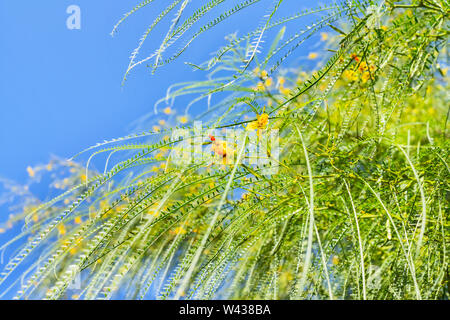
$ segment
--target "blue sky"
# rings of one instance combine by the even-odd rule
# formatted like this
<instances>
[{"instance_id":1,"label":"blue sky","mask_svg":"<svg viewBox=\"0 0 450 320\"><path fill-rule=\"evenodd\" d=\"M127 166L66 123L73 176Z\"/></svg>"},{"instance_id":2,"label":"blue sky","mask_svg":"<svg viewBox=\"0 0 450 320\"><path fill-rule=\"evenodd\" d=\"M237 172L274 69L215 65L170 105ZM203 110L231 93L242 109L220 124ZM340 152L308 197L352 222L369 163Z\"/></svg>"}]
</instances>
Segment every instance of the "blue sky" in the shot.
<instances>
[{"instance_id":1,"label":"blue sky","mask_svg":"<svg viewBox=\"0 0 450 320\"><path fill-rule=\"evenodd\" d=\"M152 78L145 67L134 73L124 87L121 87L121 80L131 52L149 20L145 13L152 16L155 11L150 9L138 14L125 23L114 38L109 35L115 23L136 1L77 0L67 1L55 0L21 2L0 0L0 45L1 51L0 68L2 75L0 82L0 176L20 181L24 180L27 175L25 168L29 165L47 162L52 154L67 158L85 147L104 139L125 134L128 124L149 111L157 98L161 97L168 85L185 77L193 78L200 77L201 73L192 73L188 67L178 62L178 68L182 67L183 73L173 74L174 67L170 66ZM81 9L81 30L69 30L66 26L66 7L76 3Z\"/></svg>"},{"instance_id":2,"label":"blue sky","mask_svg":"<svg viewBox=\"0 0 450 320\"><path fill-rule=\"evenodd\" d=\"M157 0L124 22L115 38L109 35L113 27L123 14L140 2L135 0L118 1L98 0L73 0L69 1L55 0L20 2L9 0L0 0L0 68L2 75L0 82L0 177L22 182L27 179L26 166L48 162L52 154L65 158L73 155L82 149L103 140L124 135L130 132L129 124L151 111L156 100L163 96L168 86L176 82L204 78L205 74L199 71L195 72L182 61L202 62L225 41L223 36L234 31L245 32L258 26L269 2L265 1L239 14L230 21L201 37L202 45L194 45L177 61L163 68L153 76L146 67L138 68L122 88L121 82L131 50L135 48L142 33L152 21L155 15L167 2ZM66 27L67 7L74 4L81 8L81 30L70 30ZM154 45L166 31L166 23L147 41ZM317 5L316 1L306 1L298 6L298 10ZM281 11L283 15L292 13L287 4Z\"/></svg>"}]
</instances>

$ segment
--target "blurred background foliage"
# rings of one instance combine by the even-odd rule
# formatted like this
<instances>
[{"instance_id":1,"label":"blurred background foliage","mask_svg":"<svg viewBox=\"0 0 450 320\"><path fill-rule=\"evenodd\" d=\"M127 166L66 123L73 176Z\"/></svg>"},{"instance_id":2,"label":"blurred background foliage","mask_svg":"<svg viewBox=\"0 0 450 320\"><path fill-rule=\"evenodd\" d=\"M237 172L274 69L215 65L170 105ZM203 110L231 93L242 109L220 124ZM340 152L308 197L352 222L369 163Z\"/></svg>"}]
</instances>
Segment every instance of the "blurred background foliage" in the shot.
<instances>
[{"instance_id":1,"label":"blurred background foliage","mask_svg":"<svg viewBox=\"0 0 450 320\"><path fill-rule=\"evenodd\" d=\"M11 232L10 240L1 246L4 263L0 278L3 297L12 294L17 298L81 299L112 298L206 299L221 298L246 299L448 299L448 205L449 197L448 134L448 2L435 0L399 2L348 1L325 6L284 17L275 16L283 1L268 1L268 13L261 18L260 26L247 34L229 34L224 45L206 63L189 65L208 74L202 81L174 83L155 107L154 112L134 124L144 132L100 143L67 160L55 158L48 164L26 168L34 183L44 183L59 192L55 198L43 202L31 194L29 186L9 185L3 200L20 199L12 214L0 227L2 233ZM224 1L211 1L187 14L189 1L175 1L157 16L132 56L124 81L136 66L146 65L153 71L179 57L204 32L256 1L242 1L193 32L195 22ZM175 127L190 127L199 119L215 134L202 136L204 147L221 158L236 156L239 161L249 156L250 140L241 145L224 145L225 128L239 128L248 134L258 132L259 138L271 129L279 130L280 161L266 152L267 167L205 162L176 165L170 155L180 142L171 135ZM153 53L139 60L140 48L156 24L170 12L175 15L165 37ZM319 41L296 66L283 63L315 34ZM314 14L319 18L287 35L286 24ZM152 2L147 0L124 16L117 26ZM189 97L190 101L182 112L173 108L176 100ZM267 176L264 169L277 165L278 172ZM20 226L21 232L16 236L12 231ZM294 9L294 1L284 1Z\"/></svg>"}]
</instances>

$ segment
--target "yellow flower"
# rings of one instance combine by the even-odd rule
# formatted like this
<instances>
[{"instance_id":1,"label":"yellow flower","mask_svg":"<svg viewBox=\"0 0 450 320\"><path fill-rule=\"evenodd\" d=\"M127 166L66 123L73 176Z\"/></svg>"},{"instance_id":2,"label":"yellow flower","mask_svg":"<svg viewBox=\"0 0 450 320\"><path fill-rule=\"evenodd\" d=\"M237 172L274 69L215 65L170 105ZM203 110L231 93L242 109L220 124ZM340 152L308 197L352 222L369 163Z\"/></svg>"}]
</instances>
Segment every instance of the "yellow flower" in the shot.
<instances>
[{"instance_id":1,"label":"yellow flower","mask_svg":"<svg viewBox=\"0 0 450 320\"><path fill-rule=\"evenodd\" d=\"M106 200L102 200L99 202L99 206L101 210L107 209L109 206L108 200L104 199Z\"/></svg>"},{"instance_id":2,"label":"yellow flower","mask_svg":"<svg viewBox=\"0 0 450 320\"><path fill-rule=\"evenodd\" d=\"M257 120L251 122L247 124L246 129L246 130L251 131L256 129L261 130L265 129L268 123L268 118L269 118L268 114L264 113L260 115L257 115Z\"/></svg>"},{"instance_id":3,"label":"yellow flower","mask_svg":"<svg viewBox=\"0 0 450 320\"><path fill-rule=\"evenodd\" d=\"M58 226L57 229L59 234L61 235L65 235L66 233L66 229L64 224L62 224Z\"/></svg>"},{"instance_id":4,"label":"yellow flower","mask_svg":"<svg viewBox=\"0 0 450 320\"><path fill-rule=\"evenodd\" d=\"M46 169L49 171L51 171L53 167L53 166L50 162L48 165L47 163Z\"/></svg>"},{"instance_id":5,"label":"yellow flower","mask_svg":"<svg viewBox=\"0 0 450 320\"><path fill-rule=\"evenodd\" d=\"M159 126L155 125L153 127L153 131L155 132L159 132L161 129Z\"/></svg>"},{"instance_id":6,"label":"yellow flower","mask_svg":"<svg viewBox=\"0 0 450 320\"><path fill-rule=\"evenodd\" d=\"M82 221L81 217L76 217L74 220L75 223L77 224L81 224L82 222Z\"/></svg>"},{"instance_id":7,"label":"yellow flower","mask_svg":"<svg viewBox=\"0 0 450 320\"><path fill-rule=\"evenodd\" d=\"M35 214L32 216L32 220L35 222L38 222L39 218L37 214Z\"/></svg>"},{"instance_id":8,"label":"yellow flower","mask_svg":"<svg viewBox=\"0 0 450 320\"><path fill-rule=\"evenodd\" d=\"M318 56L318 54L314 52L311 52L310 54L309 52L308 59L313 60L317 58Z\"/></svg>"},{"instance_id":9,"label":"yellow flower","mask_svg":"<svg viewBox=\"0 0 450 320\"><path fill-rule=\"evenodd\" d=\"M285 78L283 77L279 77L278 79L278 83L281 87L282 86L285 84Z\"/></svg>"},{"instance_id":10,"label":"yellow flower","mask_svg":"<svg viewBox=\"0 0 450 320\"><path fill-rule=\"evenodd\" d=\"M80 177L81 182L86 182L87 178L86 174L81 174Z\"/></svg>"},{"instance_id":11,"label":"yellow flower","mask_svg":"<svg viewBox=\"0 0 450 320\"><path fill-rule=\"evenodd\" d=\"M332 262L335 266L336 265L339 263L339 257L335 255L334 257L333 255Z\"/></svg>"},{"instance_id":12,"label":"yellow flower","mask_svg":"<svg viewBox=\"0 0 450 320\"><path fill-rule=\"evenodd\" d=\"M181 226L176 228L172 231L172 233L177 234L186 234L186 230Z\"/></svg>"},{"instance_id":13,"label":"yellow flower","mask_svg":"<svg viewBox=\"0 0 450 320\"><path fill-rule=\"evenodd\" d=\"M284 95L286 96L290 94L291 92L292 91L288 88L284 88L284 86L280 86L279 88L279 92Z\"/></svg>"},{"instance_id":14,"label":"yellow flower","mask_svg":"<svg viewBox=\"0 0 450 320\"><path fill-rule=\"evenodd\" d=\"M155 204L154 209L149 209L147 213L149 215L155 216L155 217L159 216L160 212L159 210L156 210L157 206L157 204Z\"/></svg>"},{"instance_id":15,"label":"yellow flower","mask_svg":"<svg viewBox=\"0 0 450 320\"><path fill-rule=\"evenodd\" d=\"M32 167L28 166L26 170L27 170L28 175L32 178L35 176L35 172Z\"/></svg>"},{"instance_id":16,"label":"yellow flower","mask_svg":"<svg viewBox=\"0 0 450 320\"><path fill-rule=\"evenodd\" d=\"M179 289L178 291L178 295L182 297L184 297L186 294L183 290Z\"/></svg>"},{"instance_id":17,"label":"yellow flower","mask_svg":"<svg viewBox=\"0 0 450 320\"><path fill-rule=\"evenodd\" d=\"M328 38L328 33L324 32L322 32L320 33L321 37L321 41L326 41Z\"/></svg>"},{"instance_id":18,"label":"yellow flower","mask_svg":"<svg viewBox=\"0 0 450 320\"><path fill-rule=\"evenodd\" d=\"M371 76L369 72L364 72L361 78L363 83L366 83L370 78L371 80Z\"/></svg>"},{"instance_id":19,"label":"yellow flower","mask_svg":"<svg viewBox=\"0 0 450 320\"><path fill-rule=\"evenodd\" d=\"M348 69L343 72L343 76L346 80L351 81L356 81L358 78L358 76L356 72L352 70L348 70Z\"/></svg>"},{"instance_id":20,"label":"yellow flower","mask_svg":"<svg viewBox=\"0 0 450 320\"><path fill-rule=\"evenodd\" d=\"M162 119L158 121L159 125L164 126L166 122L164 122L166 121Z\"/></svg>"},{"instance_id":21,"label":"yellow flower","mask_svg":"<svg viewBox=\"0 0 450 320\"><path fill-rule=\"evenodd\" d=\"M224 158L228 156L232 156L234 152L234 150L229 146L228 146L226 141L222 141L215 140L212 144L211 149L214 153Z\"/></svg>"},{"instance_id":22,"label":"yellow flower","mask_svg":"<svg viewBox=\"0 0 450 320\"><path fill-rule=\"evenodd\" d=\"M362 73L368 69L367 63L364 61L362 61L359 66L358 68L361 73Z\"/></svg>"},{"instance_id":23,"label":"yellow flower","mask_svg":"<svg viewBox=\"0 0 450 320\"><path fill-rule=\"evenodd\" d=\"M255 90L258 91L264 91L265 87L264 88L264 83L262 82L258 82L257 86Z\"/></svg>"},{"instance_id":24,"label":"yellow flower","mask_svg":"<svg viewBox=\"0 0 450 320\"><path fill-rule=\"evenodd\" d=\"M188 117L186 116L180 116L182 117L178 117L180 118L178 119L181 124L186 124L188 121Z\"/></svg>"},{"instance_id":25,"label":"yellow flower","mask_svg":"<svg viewBox=\"0 0 450 320\"><path fill-rule=\"evenodd\" d=\"M172 109L170 107L166 107L163 111L164 113L168 115L172 113Z\"/></svg>"},{"instance_id":26,"label":"yellow flower","mask_svg":"<svg viewBox=\"0 0 450 320\"><path fill-rule=\"evenodd\" d=\"M6 231L4 228L0 228L0 234L3 233L7 232Z\"/></svg>"},{"instance_id":27,"label":"yellow flower","mask_svg":"<svg viewBox=\"0 0 450 320\"><path fill-rule=\"evenodd\" d=\"M242 200L248 200L250 197L250 193L244 193L242 196Z\"/></svg>"},{"instance_id":28,"label":"yellow flower","mask_svg":"<svg viewBox=\"0 0 450 320\"><path fill-rule=\"evenodd\" d=\"M267 78L264 83L266 87L270 87L271 86L273 82L272 78Z\"/></svg>"},{"instance_id":29,"label":"yellow flower","mask_svg":"<svg viewBox=\"0 0 450 320\"><path fill-rule=\"evenodd\" d=\"M266 70L262 70L260 76L263 80L264 79L268 76L268 74Z\"/></svg>"}]
</instances>

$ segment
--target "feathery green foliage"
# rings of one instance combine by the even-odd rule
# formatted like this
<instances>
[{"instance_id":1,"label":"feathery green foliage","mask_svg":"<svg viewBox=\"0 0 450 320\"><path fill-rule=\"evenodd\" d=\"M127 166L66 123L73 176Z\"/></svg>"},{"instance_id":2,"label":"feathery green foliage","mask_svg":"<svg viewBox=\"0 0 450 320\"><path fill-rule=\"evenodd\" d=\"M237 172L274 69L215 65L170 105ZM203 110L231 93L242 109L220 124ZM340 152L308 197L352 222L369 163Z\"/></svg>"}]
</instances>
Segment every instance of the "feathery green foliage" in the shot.
<instances>
[{"instance_id":1,"label":"feathery green foliage","mask_svg":"<svg viewBox=\"0 0 450 320\"><path fill-rule=\"evenodd\" d=\"M446 71L449 9L447 2L439 0L413 0L406 4L378 3L353 1L315 9L276 20L275 15L282 1L275 1L258 29L240 37L232 35L210 60L194 68L209 71L208 80L174 85L159 103L172 102L180 96L195 95L192 105L206 99L209 108L191 120L203 120L214 133L214 143L205 135L201 141L207 147L221 142L226 128L246 128L244 144L224 147L227 157L234 155L239 160L248 159L251 140L247 137L264 114L269 120L258 128L258 137L268 134L268 129L279 129L279 161L268 151L260 156L267 159L266 167L207 162L176 164L170 155L183 140L173 135L169 123L161 122L151 131L103 142L85 150L69 162L70 179L61 181L67 191L53 200L25 210L26 224L21 235L2 246L0 250L10 250L23 237L31 238L7 262L0 274L1 292L16 290L16 298L80 299L115 298L205 299L222 298L257 299L448 299L448 248L449 152L447 124L449 112ZM180 56L197 36L258 1L246 0L202 26L192 35L183 37L206 14L224 1L209 1L182 22L182 15L191 3L174 0L153 22L132 55L127 74L137 65L148 62L153 71ZM299 67L289 70L280 69L281 64L312 36L330 25L337 35L322 34L323 43L332 49L313 70ZM148 58L136 60L142 45L156 25L173 10L177 12L162 43ZM320 14L318 19L286 39L284 25L310 14ZM104 173L81 167L73 161L88 155L88 163L104 156ZM265 31L280 28L267 52L259 55ZM153 2L146 0L124 16L115 28L133 13ZM166 51L181 39L186 39L181 48L165 57ZM278 171L270 175L264 170L277 165ZM78 276L81 287L74 289L71 284ZM317 61L316 53L310 53L310 61ZM185 123L190 104L180 122Z\"/></svg>"}]
</instances>

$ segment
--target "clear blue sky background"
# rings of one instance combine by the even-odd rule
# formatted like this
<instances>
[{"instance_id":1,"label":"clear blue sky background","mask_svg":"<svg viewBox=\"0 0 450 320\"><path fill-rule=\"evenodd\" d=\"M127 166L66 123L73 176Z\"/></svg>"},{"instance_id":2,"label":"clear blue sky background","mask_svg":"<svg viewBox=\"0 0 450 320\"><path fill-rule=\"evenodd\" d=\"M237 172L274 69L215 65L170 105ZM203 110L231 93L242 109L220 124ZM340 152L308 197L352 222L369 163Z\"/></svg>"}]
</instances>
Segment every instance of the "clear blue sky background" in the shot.
<instances>
[{"instance_id":1,"label":"clear blue sky background","mask_svg":"<svg viewBox=\"0 0 450 320\"><path fill-rule=\"evenodd\" d=\"M141 35L167 1L157 0L130 18L124 23L115 37L109 35L113 27L123 14L136 5L141 0L69 0L22 1L0 0L0 176L20 182L27 180L26 166L47 163L52 154L63 158L72 156L82 149L103 140L127 134L131 122L152 111L155 101L163 96L168 86L176 82L204 78L205 74L199 71L194 72L182 61L202 62L224 43L224 35L236 31L241 34L260 25L262 17L271 1L264 0L258 5L245 10L227 22L200 38L202 45L192 45L179 60L163 68L152 77L147 67L142 67L135 70L123 88L121 82L131 52L136 46ZM66 7L76 3L81 9L81 30L69 30L66 26ZM295 4L295 11L319 5L316 1L291 1L282 4L280 15L293 14L291 5ZM167 31L167 22L148 41L153 47L144 47L142 53L148 53ZM215 11L194 29L198 28L219 12ZM193 0L195 5L203 0ZM296 26L291 24L288 29ZM167 21L173 17L172 13Z\"/></svg>"},{"instance_id":2,"label":"clear blue sky background","mask_svg":"<svg viewBox=\"0 0 450 320\"><path fill-rule=\"evenodd\" d=\"M104 0L52 0L23 2L10 0L0 0L0 106L0 176L19 181L27 179L26 166L47 162L52 154L62 157L69 157L81 149L104 139L124 135L130 123L151 110L156 99L161 97L169 85L185 78L192 79L202 77L200 73L193 73L190 68L180 63L169 66L153 77L145 67L136 71L122 89L121 81L131 50L136 47L138 39L152 19L156 11L166 1L156 1L156 5L137 14L125 23L114 38L108 35L120 17L139 1L133 0L120 1ZM82 30L69 30L66 26L66 8L73 3L81 7ZM195 48L189 53L206 59L207 55Z\"/></svg>"}]
</instances>

